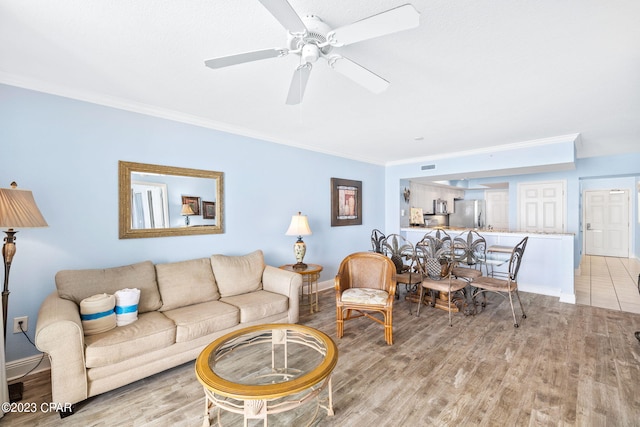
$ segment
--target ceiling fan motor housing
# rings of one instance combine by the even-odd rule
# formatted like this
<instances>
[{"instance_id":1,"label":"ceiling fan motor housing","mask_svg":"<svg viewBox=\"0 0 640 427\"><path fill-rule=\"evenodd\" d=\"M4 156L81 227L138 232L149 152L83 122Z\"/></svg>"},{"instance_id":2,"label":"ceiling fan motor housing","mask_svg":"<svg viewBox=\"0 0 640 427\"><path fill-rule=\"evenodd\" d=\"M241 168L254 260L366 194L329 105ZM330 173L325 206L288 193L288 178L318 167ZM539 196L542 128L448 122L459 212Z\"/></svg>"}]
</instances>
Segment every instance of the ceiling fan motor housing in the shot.
<instances>
[{"instance_id":1,"label":"ceiling fan motor housing","mask_svg":"<svg viewBox=\"0 0 640 427\"><path fill-rule=\"evenodd\" d=\"M327 42L327 35L331 29L327 24L318 17L314 15L306 15L301 18L308 31L304 34L294 34L288 33L288 45L290 50L294 51L300 49L300 54L305 62L312 63L316 61L321 55L325 55L331 51L332 46L328 45L321 48L318 46Z\"/></svg>"}]
</instances>

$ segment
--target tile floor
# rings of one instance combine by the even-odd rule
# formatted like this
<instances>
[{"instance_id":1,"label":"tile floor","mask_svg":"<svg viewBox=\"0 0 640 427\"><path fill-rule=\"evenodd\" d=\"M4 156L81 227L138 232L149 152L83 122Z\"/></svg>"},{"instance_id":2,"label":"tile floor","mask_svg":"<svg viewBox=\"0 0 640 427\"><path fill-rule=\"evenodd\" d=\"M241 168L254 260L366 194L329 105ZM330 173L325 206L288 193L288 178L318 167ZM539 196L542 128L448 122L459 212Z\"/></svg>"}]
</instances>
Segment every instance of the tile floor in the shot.
<instances>
[{"instance_id":1,"label":"tile floor","mask_svg":"<svg viewBox=\"0 0 640 427\"><path fill-rule=\"evenodd\" d=\"M640 294L638 290L638 276L640 272L640 261L636 259L594 256L583 256L580 267L580 274L575 276L576 303L626 312L640 313Z\"/></svg>"}]
</instances>

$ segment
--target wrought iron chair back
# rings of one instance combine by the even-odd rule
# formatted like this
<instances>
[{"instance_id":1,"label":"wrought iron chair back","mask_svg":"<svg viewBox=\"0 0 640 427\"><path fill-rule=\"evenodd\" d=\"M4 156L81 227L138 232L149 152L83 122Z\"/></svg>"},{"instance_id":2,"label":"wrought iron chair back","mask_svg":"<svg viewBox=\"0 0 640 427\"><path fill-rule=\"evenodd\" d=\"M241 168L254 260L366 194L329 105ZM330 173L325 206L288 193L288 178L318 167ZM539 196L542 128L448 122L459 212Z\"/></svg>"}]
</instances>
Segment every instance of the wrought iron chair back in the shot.
<instances>
[{"instance_id":1,"label":"wrought iron chair back","mask_svg":"<svg viewBox=\"0 0 640 427\"><path fill-rule=\"evenodd\" d=\"M371 240L372 248L373 252L379 253L383 253L383 248L382 246L384 241L386 237L380 230L376 229L374 229L371 234Z\"/></svg>"},{"instance_id":2,"label":"wrought iron chair back","mask_svg":"<svg viewBox=\"0 0 640 427\"><path fill-rule=\"evenodd\" d=\"M528 237L525 237L514 249L510 258L509 263L508 272L509 270L509 277L511 281L517 281L517 276L519 271L526 246L528 241Z\"/></svg>"},{"instance_id":3,"label":"wrought iron chair back","mask_svg":"<svg viewBox=\"0 0 640 427\"><path fill-rule=\"evenodd\" d=\"M444 241L440 240L433 236L427 235L415 246L416 260L419 270L423 276L435 280L441 280L448 277L453 264L450 259L451 247Z\"/></svg>"},{"instance_id":4,"label":"wrought iron chair back","mask_svg":"<svg viewBox=\"0 0 640 427\"><path fill-rule=\"evenodd\" d=\"M382 253L391 259L396 268L396 273L400 274L409 271L413 268L415 261L415 253L414 246L407 240L403 237L397 234L391 234L385 238L382 243Z\"/></svg>"},{"instance_id":5,"label":"wrought iron chair back","mask_svg":"<svg viewBox=\"0 0 640 427\"><path fill-rule=\"evenodd\" d=\"M453 239L451 252L453 260L460 264L463 264L472 267L481 266L486 259L486 240L476 231L471 230L462 233Z\"/></svg>"},{"instance_id":6,"label":"wrought iron chair back","mask_svg":"<svg viewBox=\"0 0 640 427\"><path fill-rule=\"evenodd\" d=\"M422 239L417 244L416 242L416 247L421 246L428 246L430 245L434 247L434 250L439 250L443 248L449 251L452 244L452 240L450 236L443 230L437 229L430 232L424 235Z\"/></svg>"}]
</instances>

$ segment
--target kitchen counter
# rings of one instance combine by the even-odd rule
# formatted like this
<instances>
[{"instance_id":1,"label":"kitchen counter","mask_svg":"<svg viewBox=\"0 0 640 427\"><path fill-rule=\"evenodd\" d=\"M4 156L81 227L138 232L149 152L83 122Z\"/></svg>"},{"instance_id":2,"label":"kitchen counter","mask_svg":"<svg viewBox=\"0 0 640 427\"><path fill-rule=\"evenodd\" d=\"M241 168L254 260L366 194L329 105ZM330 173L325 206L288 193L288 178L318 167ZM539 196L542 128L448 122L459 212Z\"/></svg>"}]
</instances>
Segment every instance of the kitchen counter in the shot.
<instances>
[{"instance_id":1,"label":"kitchen counter","mask_svg":"<svg viewBox=\"0 0 640 427\"><path fill-rule=\"evenodd\" d=\"M575 304L574 277L574 233L534 233L521 231L475 230L486 239L487 247L492 245L509 246L513 247L526 236L529 237L523 258L518 279L518 286L521 291L556 296L562 302ZM423 238L425 234L438 229L442 229L453 238L469 229L452 227L414 227L401 228L401 234L414 245ZM508 262L499 269L506 270Z\"/></svg>"},{"instance_id":2,"label":"kitchen counter","mask_svg":"<svg viewBox=\"0 0 640 427\"><path fill-rule=\"evenodd\" d=\"M512 230L488 229L479 229L475 228L474 231L476 231L482 235L489 234L515 234L524 236L529 235L546 236L544 235L554 236L563 235L570 236L574 236L574 233L552 233L532 232ZM442 229L448 233L459 233L470 229L469 228L444 226L431 227L427 226L422 227L418 226L410 226L412 227L401 228L401 232L415 231L425 233L438 229Z\"/></svg>"}]
</instances>

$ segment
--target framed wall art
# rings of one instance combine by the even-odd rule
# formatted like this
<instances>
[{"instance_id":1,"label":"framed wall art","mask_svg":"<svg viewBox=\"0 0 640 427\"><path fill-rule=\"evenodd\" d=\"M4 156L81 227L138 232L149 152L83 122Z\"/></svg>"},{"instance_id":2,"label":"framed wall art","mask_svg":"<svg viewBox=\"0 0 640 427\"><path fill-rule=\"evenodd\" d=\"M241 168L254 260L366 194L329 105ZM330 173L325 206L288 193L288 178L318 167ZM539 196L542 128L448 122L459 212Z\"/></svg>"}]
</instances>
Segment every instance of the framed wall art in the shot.
<instances>
[{"instance_id":1,"label":"framed wall art","mask_svg":"<svg viewBox=\"0 0 640 427\"><path fill-rule=\"evenodd\" d=\"M184 196L183 194L182 199L182 203L183 205L188 204L191 208L194 213L194 215L201 215L200 206L200 197L192 196Z\"/></svg>"},{"instance_id":2,"label":"framed wall art","mask_svg":"<svg viewBox=\"0 0 640 427\"><path fill-rule=\"evenodd\" d=\"M335 178L331 178L331 226L362 225L362 182L359 181Z\"/></svg>"},{"instance_id":3,"label":"framed wall art","mask_svg":"<svg viewBox=\"0 0 640 427\"><path fill-rule=\"evenodd\" d=\"M215 202L207 201L202 201L202 211L203 219L215 219L216 217L216 211Z\"/></svg>"}]
</instances>

